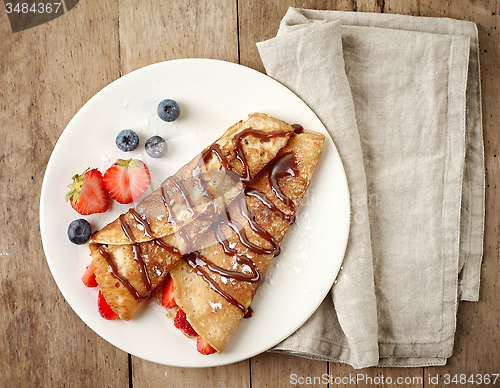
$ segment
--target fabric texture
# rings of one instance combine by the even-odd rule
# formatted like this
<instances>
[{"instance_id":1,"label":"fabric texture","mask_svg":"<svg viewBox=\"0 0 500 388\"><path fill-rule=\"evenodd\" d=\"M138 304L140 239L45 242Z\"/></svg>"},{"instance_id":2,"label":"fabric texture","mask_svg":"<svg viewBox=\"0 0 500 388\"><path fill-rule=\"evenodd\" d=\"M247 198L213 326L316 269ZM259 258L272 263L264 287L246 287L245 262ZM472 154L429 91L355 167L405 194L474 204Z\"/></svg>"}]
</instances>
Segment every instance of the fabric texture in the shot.
<instances>
[{"instance_id":1,"label":"fabric texture","mask_svg":"<svg viewBox=\"0 0 500 388\"><path fill-rule=\"evenodd\" d=\"M318 359L348 363L357 368L372 366L413 366L444 365L453 352L458 300L478 300L484 225L484 167L477 29L474 23L456 20L367 13L309 10L290 8L282 21L277 37L257 44L267 74L287 86L312 108L328 130L340 154L348 180L351 203L351 222L349 240L342 267L329 295L305 325L272 350Z\"/></svg>"}]
</instances>

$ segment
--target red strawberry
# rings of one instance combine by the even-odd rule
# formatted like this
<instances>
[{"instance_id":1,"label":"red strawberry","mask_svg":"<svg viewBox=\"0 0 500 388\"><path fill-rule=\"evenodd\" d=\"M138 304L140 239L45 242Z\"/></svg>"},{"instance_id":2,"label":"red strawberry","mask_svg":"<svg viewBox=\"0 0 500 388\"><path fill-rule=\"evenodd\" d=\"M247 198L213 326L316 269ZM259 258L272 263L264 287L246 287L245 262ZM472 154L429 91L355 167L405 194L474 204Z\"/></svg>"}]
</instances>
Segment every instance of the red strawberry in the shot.
<instances>
[{"instance_id":1,"label":"red strawberry","mask_svg":"<svg viewBox=\"0 0 500 388\"><path fill-rule=\"evenodd\" d=\"M173 281L170 275L168 275L163 289L162 300L162 306L166 307L167 308L172 308L176 306L176 304L174 296L175 292L174 285Z\"/></svg>"},{"instance_id":2,"label":"red strawberry","mask_svg":"<svg viewBox=\"0 0 500 388\"><path fill-rule=\"evenodd\" d=\"M86 286L92 288L97 286L96 278L95 276L93 262L91 262L86 268L86 269L82 277L82 280L85 285Z\"/></svg>"},{"instance_id":3,"label":"red strawberry","mask_svg":"<svg viewBox=\"0 0 500 388\"><path fill-rule=\"evenodd\" d=\"M206 341L200 336L198 336L197 339L197 349L201 354L206 355L212 354L216 352L216 350Z\"/></svg>"},{"instance_id":4,"label":"red strawberry","mask_svg":"<svg viewBox=\"0 0 500 388\"><path fill-rule=\"evenodd\" d=\"M197 336L197 332L193 329L191 325L187 320L185 312L183 310L179 309L175 317L174 322L174 326L179 329L185 334L188 336Z\"/></svg>"},{"instance_id":5,"label":"red strawberry","mask_svg":"<svg viewBox=\"0 0 500 388\"><path fill-rule=\"evenodd\" d=\"M101 292L102 291L99 291L98 296L98 307L100 315L104 318L108 320L114 320L118 318L118 314L113 311L111 307L107 302Z\"/></svg>"},{"instance_id":6,"label":"red strawberry","mask_svg":"<svg viewBox=\"0 0 500 388\"><path fill-rule=\"evenodd\" d=\"M83 215L87 215L95 213L101 213L106 211L109 206L109 196L104 186L102 175L98 169L87 169L80 175L76 174L72 178L74 182L67 186L71 189L66 195L66 200L70 200L71 206L79 213Z\"/></svg>"},{"instance_id":7,"label":"red strawberry","mask_svg":"<svg viewBox=\"0 0 500 388\"><path fill-rule=\"evenodd\" d=\"M111 167L107 169L104 175L104 186L114 200L123 204L127 204L140 197L146 190L150 184L151 178L148 170L144 162L134 159L122 160L124 159L118 159Z\"/></svg>"}]
</instances>

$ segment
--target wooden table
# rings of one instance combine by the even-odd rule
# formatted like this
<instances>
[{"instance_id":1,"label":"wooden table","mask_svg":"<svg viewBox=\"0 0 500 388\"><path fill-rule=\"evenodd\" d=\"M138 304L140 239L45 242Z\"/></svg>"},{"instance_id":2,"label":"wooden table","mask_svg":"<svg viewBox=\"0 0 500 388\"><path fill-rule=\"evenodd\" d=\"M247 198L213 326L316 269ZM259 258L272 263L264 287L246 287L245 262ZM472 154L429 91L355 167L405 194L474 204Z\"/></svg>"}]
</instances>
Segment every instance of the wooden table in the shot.
<instances>
[{"instance_id":1,"label":"wooden table","mask_svg":"<svg viewBox=\"0 0 500 388\"><path fill-rule=\"evenodd\" d=\"M287 387L294 384L289 375L316 377L325 374L346 378L359 374L380 380L358 386L373 386L384 377L406 379L407 387L430 386L429 376L441 375L500 373L500 259L499 255L500 215L500 107L498 100L500 93L500 8L497 1L437 0L307 0L303 1L269 0L168 1L146 0L82 1L70 12L50 22L22 32L12 33L4 8L0 6L0 179L0 294L0 381L3 387L72 386L148 387L155 386L189 387L199 385L207 387ZM182 57L204 57L236 62L264 72L255 43L273 37L289 5L307 8L395 13L463 19L477 22L479 30L486 165L486 231L480 302L462 303L459 308L454 352L446 367L412 368L374 368L355 370L349 366L267 353L229 366L205 369L186 369L159 365L131 356L109 344L91 331L72 310L59 291L48 268L42 248L38 224L40 191L46 165L56 141L71 118L86 101L103 87L121 76L148 64Z\"/></svg>"}]
</instances>

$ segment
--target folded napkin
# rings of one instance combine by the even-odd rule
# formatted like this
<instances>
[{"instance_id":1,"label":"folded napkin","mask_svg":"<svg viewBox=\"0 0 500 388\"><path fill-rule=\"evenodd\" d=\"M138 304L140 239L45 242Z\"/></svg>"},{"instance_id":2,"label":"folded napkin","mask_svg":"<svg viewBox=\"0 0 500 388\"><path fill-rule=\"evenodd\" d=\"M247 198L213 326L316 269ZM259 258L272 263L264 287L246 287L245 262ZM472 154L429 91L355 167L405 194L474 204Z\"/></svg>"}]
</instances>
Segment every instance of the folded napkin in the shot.
<instances>
[{"instance_id":1,"label":"folded napkin","mask_svg":"<svg viewBox=\"0 0 500 388\"><path fill-rule=\"evenodd\" d=\"M257 44L266 72L300 96L315 112L330 133L340 153L348 179L352 211L349 242L342 267L329 295L315 313L297 332L272 350L310 358L348 363L357 368L372 366L416 366L443 365L452 354L458 301L478 299L484 223L484 163L477 28L474 23L448 19L351 12L305 10L290 8L283 20L275 38Z\"/></svg>"}]
</instances>

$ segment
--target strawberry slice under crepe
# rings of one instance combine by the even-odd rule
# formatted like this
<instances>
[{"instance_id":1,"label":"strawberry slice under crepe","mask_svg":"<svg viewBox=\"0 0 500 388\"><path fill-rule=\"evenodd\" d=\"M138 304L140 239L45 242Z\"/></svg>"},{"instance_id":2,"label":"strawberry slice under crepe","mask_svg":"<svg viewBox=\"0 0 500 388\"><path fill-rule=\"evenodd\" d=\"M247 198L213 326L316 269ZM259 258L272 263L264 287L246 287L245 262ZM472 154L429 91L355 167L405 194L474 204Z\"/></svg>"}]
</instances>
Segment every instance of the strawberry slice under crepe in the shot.
<instances>
[{"instance_id":1,"label":"strawberry slice under crepe","mask_svg":"<svg viewBox=\"0 0 500 388\"><path fill-rule=\"evenodd\" d=\"M232 334L243 318L251 316L250 304L272 260L280 251L280 243L293 220L311 179L325 139L322 134L293 127L279 120L257 113L228 129L223 136L171 177L167 178L159 188L135 207L94 235L90 244L96 278L102 295L121 319L129 320L141 305L164 280L169 273L174 283L173 297L177 306L169 309L167 314L173 318L182 310L197 336L218 352L223 350Z\"/></svg>"}]
</instances>

